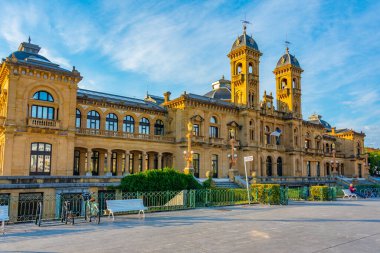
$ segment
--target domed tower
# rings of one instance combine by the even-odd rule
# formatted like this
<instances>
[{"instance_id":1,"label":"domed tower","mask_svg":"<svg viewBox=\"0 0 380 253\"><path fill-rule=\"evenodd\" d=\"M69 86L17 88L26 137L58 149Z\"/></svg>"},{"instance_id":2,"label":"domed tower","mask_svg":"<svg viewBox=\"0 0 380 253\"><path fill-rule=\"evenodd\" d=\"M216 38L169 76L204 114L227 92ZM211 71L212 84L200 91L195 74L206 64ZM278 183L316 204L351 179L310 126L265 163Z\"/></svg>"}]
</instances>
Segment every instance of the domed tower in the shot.
<instances>
[{"instance_id":1,"label":"domed tower","mask_svg":"<svg viewBox=\"0 0 380 253\"><path fill-rule=\"evenodd\" d=\"M278 60L276 67L273 72L275 74L276 82L276 87L277 109L284 112L292 112L294 117L302 118L301 101L301 73L303 72L298 61L294 55L289 54L289 49L290 48L286 47L286 51L284 55Z\"/></svg>"},{"instance_id":2,"label":"domed tower","mask_svg":"<svg viewBox=\"0 0 380 253\"><path fill-rule=\"evenodd\" d=\"M236 104L254 108L259 108L259 59L262 54L259 50L257 44L252 37L246 34L246 22L243 22L243 34L238 37L233 44L230 52L228 56L230 60L231 70L231 102Z\"/></svg>"}]
</instances>

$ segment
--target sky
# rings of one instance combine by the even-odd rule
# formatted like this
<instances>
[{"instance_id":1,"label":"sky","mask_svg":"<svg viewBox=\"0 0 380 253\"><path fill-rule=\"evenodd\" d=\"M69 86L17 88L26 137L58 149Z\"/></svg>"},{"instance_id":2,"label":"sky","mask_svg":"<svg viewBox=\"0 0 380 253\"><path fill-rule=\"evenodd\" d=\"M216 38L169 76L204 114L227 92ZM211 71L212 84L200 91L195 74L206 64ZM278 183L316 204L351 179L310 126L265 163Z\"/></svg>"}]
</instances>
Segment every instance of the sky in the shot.
<instances>
[{"instance_id":1,"label":"sky","mask_svg":"<svg viewBox=\"0 0 380 253\"><path fill-rule=\"evenodd\" d=\"M351 0L339 1L291 0L257 1L222 0L204 1L117 1L113 0L95 1L66 1L60 0L42 1L18 1L0 0L2 11L0 19L0 55L3 59L17 49L20 43L31 37L32 42L42 47L40 54L68 69L75 65L84 78L78 86L88 89L144 99L147 90L150 94L161 95L166 91L172 91L172 97L177 97L185 91L201 95L211 90L211 83L224 76L230 80L229 60L227 56L235 39L242 33L242 18L250 21L246 32L254 38L263 54L260 60L260 97L266 91L275 93L275 80L272 72L278 60L285 52L284 40L290 41L290 53L295 55L304 71L302 75L302 111L305 119L313 113L321 114L325 120L338 128L349 128L366 133L366 147L380 147L380 17L380 1Z\"/></svg>"}]
</instances>

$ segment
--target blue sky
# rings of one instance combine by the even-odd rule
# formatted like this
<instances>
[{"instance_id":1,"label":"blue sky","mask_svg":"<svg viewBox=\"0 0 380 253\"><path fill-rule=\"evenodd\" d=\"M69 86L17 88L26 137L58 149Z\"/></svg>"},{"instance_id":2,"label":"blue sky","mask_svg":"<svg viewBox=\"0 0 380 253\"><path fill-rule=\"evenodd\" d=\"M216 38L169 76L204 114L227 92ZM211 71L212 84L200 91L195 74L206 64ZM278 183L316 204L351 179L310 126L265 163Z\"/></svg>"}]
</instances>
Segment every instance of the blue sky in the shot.
<instances>
[{"instance_id":1,"label":"blue sky","mask_svg":"<svg viewBox=\"0 0 380 253\"><path fill-rule=\"evenodd\" d=\"M298 1L286 0L264 1L115 1L12 1L0 0L2 15L0 19L0 54L3 58L17 49L18 45L30 35L33 42L42 46L41 54L69 69L75 65L84 78L79 87L134 97L143 98L146 92L159 95L169 89L175 97L186 91L202 95L211 89L211 83L223 76L230 77L229 62L227 55L233 42L242 31L241 20L245 17L253 24L248 26L248 33L252 34L263 54L260 65L260 91L262 96L264 90L275 92L273 70L277 61L284 52L284 42L286 38L291 42L290 51L296 56L304 70L302 81L302 102L304 119L314 112L322 115L325 120L339 128L350 128L367 133L366 145L380 147L380 17L380 1L354 1Z\"/></svg>"}]
</instances>

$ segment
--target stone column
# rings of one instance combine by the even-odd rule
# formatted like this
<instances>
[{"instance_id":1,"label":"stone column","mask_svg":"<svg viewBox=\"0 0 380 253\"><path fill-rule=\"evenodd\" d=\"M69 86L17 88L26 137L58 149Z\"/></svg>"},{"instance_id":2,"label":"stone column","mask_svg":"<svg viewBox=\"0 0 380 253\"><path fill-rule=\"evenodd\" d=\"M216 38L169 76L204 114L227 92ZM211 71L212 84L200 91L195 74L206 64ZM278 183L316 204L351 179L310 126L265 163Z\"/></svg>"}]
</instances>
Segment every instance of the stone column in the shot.
<instances>
[{"instance_id":1,"label":"stone column","mask_svg":"<svg viewBox=\"0 0 380 253\"><path fill-rule=\"evenodd\" d=\"M125 161L124 174L130 174L130 170L129 155L130 155L129 151L125 150Z\"/></svg>"},{"instance_id":2,"label":"stone column","mask_svg":"<svg viewBox=\"0 0 380 253\"><path fill-rule=\"evenodd\" d=\"M157 158L158 156L158 169L162 169L162 153L158 153Z\"/></svg>"},{"instance_id":3,"label":"stone column","mask_svg":"<svg viewBox=\"0 0 380 253\"><path fill-rule=\"evenodd\" d=\"M117 166L116 175L118 176L122 175L123 170L125 169L123 168L122 167L123 163L122 162L123 157L123 153L117 152Z\"/></svg>"},{"instance_id":4,"label":"stone column","mask_svg":"<svg viewBox=\"0 0 380 253\"><path fill-rule=\"evenodd\" d=\"M91 160L92 155L92 151L90 148L87 152L87 165L86 172L88 173L92 173L92 158Z\"/></svg>"},{"instance_id":5,"label":"stone column","mask_svg":"<svg viewBox=\"0 0 380 253\"><path fill-rule=\"evenodd\" d=\"M144 171L145 171L149 168L147 167L148 165L148 159L149 157L147 153L146 152L142 152L142 166L143 164L142 169Z\"/></svg>"},{"instance_id":6,"label":"stone column","mask_svg":"<svg viewBox=\"0 0 380 253\"><path fill-rule=\"evenodd\" d=\"M86 173L86 152L81 150L80 153L79 169L79 175L85 175Z\"/></svg>"},{"instance_id":7,"label":"stone column","mask_svg":"<svg viewBox=\"0 0 380 253\"><path fill-rule=\"evenodd\" d=\"M107 167L105 171L104 169L104 172L109 173L111 173L111 163L112 151L110 150L108 150L107 153L106 167Z\"/></svg>"}]
</instances>

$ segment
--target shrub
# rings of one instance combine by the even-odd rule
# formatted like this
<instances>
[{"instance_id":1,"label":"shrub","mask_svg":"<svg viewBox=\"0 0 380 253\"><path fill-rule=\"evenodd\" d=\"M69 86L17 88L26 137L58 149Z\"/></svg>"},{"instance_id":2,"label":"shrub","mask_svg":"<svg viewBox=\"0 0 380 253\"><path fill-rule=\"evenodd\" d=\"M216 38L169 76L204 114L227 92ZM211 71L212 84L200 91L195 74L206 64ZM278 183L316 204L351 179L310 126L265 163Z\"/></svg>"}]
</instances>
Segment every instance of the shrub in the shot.
<instances>
[{"instance_id":1,"label":"shrub","mask_svg":"<svg viewBox=\"0 0 380 253\"><path fill-rule=\"evenodd\" d=\"M253 199L258 202L260 203L271 204L281 204L280 185L278 184L252 184L251 186Z\"/></svg>"},{"instance_id":2,"label":"shrub","mask_svg":"<svg viewBox=\"0 0 380 253\"><path fill-rule=\"evenodd\" d=\"M329 190L328 186L311 186L310 189L310 195L309 200L315 201L314 200L320 201L324 201L329 200Z\"/></svg>"},{"instance_id":3,"label":"shrub","mask_svg":"<svg viewBox=\"0 0 380 253\"><path fill-rule=\"evenodd\" d=\"M178 191L188 189L201 189L202 187L195 179L192 175L188 175L179 172L174 169L170 168L165 168L161 170L150 170L134 174L128 175L122 179L119 188L123 191L131 192L144 191Z\"/></svg>"},{"instance_id":4,"label":"shrub","mask_svg":"<svg viewBox=\"0 0 380 253\"><path fill-rule=\"evenodd\" d=\"M211 179L213 178L209 178L203 182L203 187L207 189L211 189L216 188L215 186L215 182Z\"/></svg>"}]
</instances>

